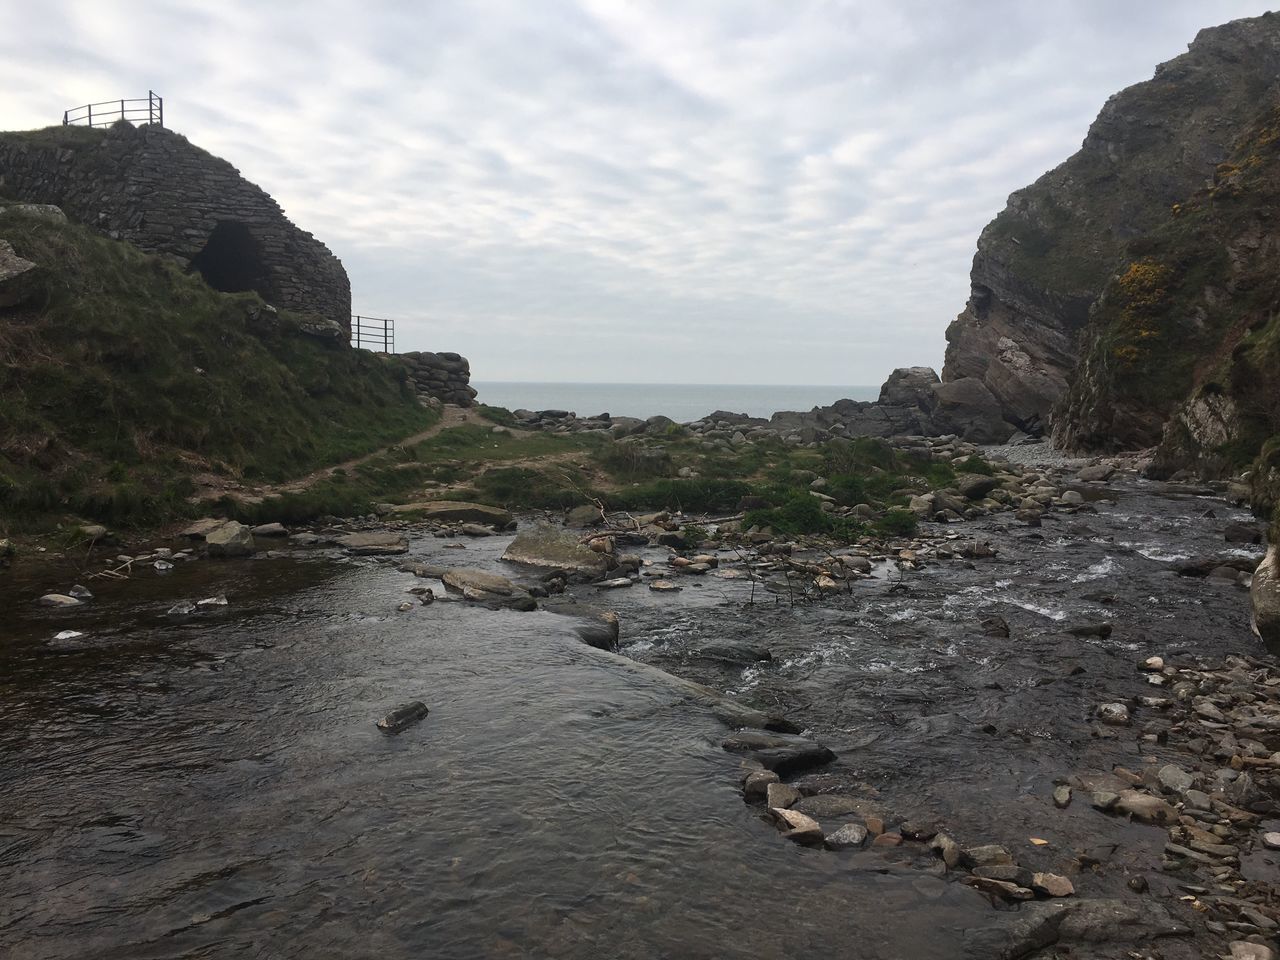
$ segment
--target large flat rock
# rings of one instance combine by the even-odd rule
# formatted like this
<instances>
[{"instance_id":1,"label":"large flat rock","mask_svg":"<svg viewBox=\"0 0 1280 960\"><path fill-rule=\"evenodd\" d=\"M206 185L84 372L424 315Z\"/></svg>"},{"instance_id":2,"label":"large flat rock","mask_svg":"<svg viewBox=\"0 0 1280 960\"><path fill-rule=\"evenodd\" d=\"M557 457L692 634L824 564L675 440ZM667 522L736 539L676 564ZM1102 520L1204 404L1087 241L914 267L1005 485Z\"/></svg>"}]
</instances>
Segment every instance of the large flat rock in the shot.
<instances>
[{"instance_id":1,"label":"large flat rock","mask_svg":"<svg viewBox=\"0 0 1280 960\"><path fill-rule=\"evenodd\" d=\"M369 531L349 534L338 539L337 544L348 552L354 555L398 555L408 552L408 544L406 538L401 534L389 531Z\"/></svg>"},{"instance_id":2,"label":"large flat rock","mask_svg":"<svg viewBox=\"0 0 1280 960\"><path fill-rule=\"evenodd\" d=\"M510 580L500 575L473 568L456 568L445 571L440 578L445 586L459 592L476 591L494 596L507 597L514 595L519 589Z\"/></svg>"},{"instance_id":3,"label":"large flat rock","mask_svg":"<svg viewBox=\"0 0 1280 960\"><path fill-rule=\"evenodd\" d=\"M796 773L828 763L835 758L835 754L829 749L813 741L797 736L752 730L740 731L722 741L722 746L727 752L742 754L761 763L766 768L784 776Z\"/></svg>"},{"instance_id":4,"label":"large flat rock","mask_svg":"<svg viewBox=\"0 0 1280 960\"><path fill-rule=\"evenodd\" d=\"M474 523L489 525L503 530L515 523L511 512L501 508L463 501L425 501L393 506L391 513L399 515L410 514L419 519L443 522Z\"/></svg>"},{"instance_id":5,"label":"large flat rock","mask_svg":"<svg viewBox=\"0 0 1280 960\"><path fill-rule=\"evenodd\" d=\"M607 558L583 544L573 535L544 524L539 524L531 529L521 531L502 555L502 560L577 573L602 574L607 570Z\"/></svg>"}]
</instances>

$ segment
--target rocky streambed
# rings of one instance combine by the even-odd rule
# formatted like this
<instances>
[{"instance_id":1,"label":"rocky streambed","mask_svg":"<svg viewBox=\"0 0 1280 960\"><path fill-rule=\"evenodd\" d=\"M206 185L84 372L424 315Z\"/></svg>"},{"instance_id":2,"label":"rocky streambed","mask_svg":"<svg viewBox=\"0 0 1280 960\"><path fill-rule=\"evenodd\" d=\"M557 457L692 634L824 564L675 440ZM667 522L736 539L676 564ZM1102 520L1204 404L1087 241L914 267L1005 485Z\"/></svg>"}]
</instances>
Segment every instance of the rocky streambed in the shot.
<instances>
[{"instance_id":1,"label":"rocky streambed","mask_svg":"<svg viewBox=\"0 0 1280 960\"><path fill-rule=\"evenodd\" d=\"M753 538L690 544L628 543L626 531L580 535L626 561L626 568L558 576L503 560L516 534L481 535L477 518L366 524L374 529L280 537L251 557L182 560L182 543L99 562L132 575L90 581L91 600L44 609L30 601L66 585L15 569L1 589L9 617L0 651L0 746L6 811L0 829L0 949L19 957L223 956L255 949L269 956L586 956L1133 957L1265 956L1275 928L1272 726L1280 726L1280 679L1249 630L1245 569L1261 552L1238 533L1248 517L1205 491L1121 478L1094 484L1033 519L1011 510L925 526L915 539L840 552ZM409 710L393 736L374 722L416 700L430 711Z\"/></svg>"}]
</instances>

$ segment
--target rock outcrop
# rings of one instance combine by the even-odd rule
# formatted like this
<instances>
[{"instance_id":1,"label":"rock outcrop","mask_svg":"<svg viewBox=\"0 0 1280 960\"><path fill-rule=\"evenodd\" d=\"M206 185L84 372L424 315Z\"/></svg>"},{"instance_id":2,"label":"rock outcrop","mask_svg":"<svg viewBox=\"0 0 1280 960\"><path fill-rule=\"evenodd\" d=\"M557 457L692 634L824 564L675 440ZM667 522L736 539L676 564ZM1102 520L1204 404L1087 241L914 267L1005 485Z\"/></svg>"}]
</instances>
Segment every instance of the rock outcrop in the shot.
<instances>
[{"instance_id":1,"label":"rock outcrop","mask_svg":"<svg viewBox=\"0 0 1280 960\"><path fill-rule=\"evenodd\" d=\"M1205 478L1222 478L1252 467L1252 501L1258 509L1271 510L1280 499L1280 244L1271 220L1280 200L1280 103L1274 102L1239 133L1230 158L1217 167L1211 183L1172 208L1158 226L1126 250L1126 262L1098 299L1082 340L1083 356L1056 416L1055 439L1071 449L1111 450L1157 446L1150 474L1165 478L1185 469Z\"/></svg>"},{"instance_id":2,"label":"rock outcrop","mask_svg":"<svg viewBox=\"0 0 1280 960\"><path fill-rule=\"evenodd\" d=\"M397 356L405 365L420 397L434 399L444 403L467 407L472 405L478 392L469 384L470 370L468 360L454 352L407 352Z\"/></svg>"},{"instance_id":3,"label":"rock outcrop","mask_svg":"<svg viewBox=\"0 0 1280 960\"><path fill-rule=\"evenodd\" d=\"M222 292L256 291L271 304L301 314L312 314L350 330L351 299L349 281L340 261L316 238L293 225L270 195L246 180L229 163L191 144L186 138L164 127L121 122L107 129L60 127L21 133L0 133L0 191L19 200L56 205L74 220L152 253L175 256Z\"/></svg>"},{"instance_id":4,"label":"rock outcrop","mask_svg":"<svg viewBox=\"0 0 1280 960\"><path fill-rule=\"evenodd\" d=\"M1112 96L1092 125L1079 152L1028 187L1013 193L1005 210L982 232L973 264L970 302L948 329L943 381L979 380L989 389L1007 420L1030 433L1043 432L1055 405L1063 396L1079 355L1078 337L1107 281L1126 264L1128 244L1166 222L1172 209L1206 184L1275 88L1280 71L1280 15L1270 13L1201 31L1186 53L1158 67L1153 78Z\"/></svg>"},{"instance_id":5,"label":"rock outcrop","mask_svg":"<svg viewBox=\"0 0 1280 960\"><path fill-rule=\"evenodd\" d=\"M1252 628L1272 654L1280 654L1280 556L1277 552L1277 545L1272 544L1262 562L1254 573L1251 588Z\"/></svg>"}]
</instances>

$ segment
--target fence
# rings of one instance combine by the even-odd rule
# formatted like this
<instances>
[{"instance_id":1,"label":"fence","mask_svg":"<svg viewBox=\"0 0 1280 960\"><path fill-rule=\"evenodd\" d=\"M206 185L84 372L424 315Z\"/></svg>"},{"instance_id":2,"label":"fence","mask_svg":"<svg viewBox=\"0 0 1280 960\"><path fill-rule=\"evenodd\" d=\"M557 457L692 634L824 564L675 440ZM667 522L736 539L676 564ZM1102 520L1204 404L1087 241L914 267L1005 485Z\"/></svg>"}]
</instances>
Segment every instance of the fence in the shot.
<instances>
[{"instance_id":1,"label":"fence","mask_svg":"<svg viewBox=\"0 0 1280 960\"><path fill-rule=\"evenodd\" d=\"M352 346L391 354L395 354L394 320L352 315L351 324L351 342Z\"/></svg>"},{"instance_id":2,"label":"fence","mask_svg":"<svg viewBox=\"0 0 1280 960\"><path fill-rule=\"evenodd\" d=\"M124 99L84 105L64 111L63 125L108 126L123 119L135 123L145 123L163 126L163 98L149 90L147 98Z\"/></svg>"}]
</instances>

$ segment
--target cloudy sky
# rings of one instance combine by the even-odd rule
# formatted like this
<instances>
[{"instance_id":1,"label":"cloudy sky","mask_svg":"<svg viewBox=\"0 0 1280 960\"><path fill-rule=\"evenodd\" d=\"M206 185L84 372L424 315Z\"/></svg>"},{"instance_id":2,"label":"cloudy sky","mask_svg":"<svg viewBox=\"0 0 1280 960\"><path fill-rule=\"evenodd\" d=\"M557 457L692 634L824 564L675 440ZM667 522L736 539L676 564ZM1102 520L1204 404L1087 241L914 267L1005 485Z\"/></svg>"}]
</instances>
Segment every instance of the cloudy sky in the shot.
<instances>
[{"instance_id":1,"label":"cloudy sky","mask_svg":"<svg viewBox=\"0 0 1280 960\"><path fill-rule=\"evenodd\" d=\"M59 122L64 108L113 97L163 94L168 125L230 161L279 200L293 220L328 243L349 269L357 312L395 318L401 349L454 349L469 356L478 380L876 384L896 365L942 365L945 326L964 305L975 238L1012 192L1074 152L1105 98L1184 50L1199 28L1268 9L1244 0L854 0L439 0L435 2L44 0L7 4L0 46L0 129L22 129Z\"/></svg>"}]
</instances>

